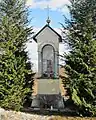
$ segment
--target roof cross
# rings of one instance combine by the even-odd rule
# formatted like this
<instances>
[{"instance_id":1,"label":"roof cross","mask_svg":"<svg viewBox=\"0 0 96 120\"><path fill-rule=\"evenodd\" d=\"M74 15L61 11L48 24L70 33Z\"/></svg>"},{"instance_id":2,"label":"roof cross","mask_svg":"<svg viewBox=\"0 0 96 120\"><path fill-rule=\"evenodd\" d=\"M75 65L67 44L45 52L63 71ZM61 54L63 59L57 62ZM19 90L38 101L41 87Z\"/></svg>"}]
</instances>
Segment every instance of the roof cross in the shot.
<instances>
[{"instance_id":1,"label":"roof cross","mask_svg":"<svg viewBox=\"0 0 96 120\"><path fill-rule=\"evenodd\" d=\"M46 21L48 25L49 25L51 21L49 17L49 4L47 7L47 16L48 16Z\"/></svg>"}]
</instances>

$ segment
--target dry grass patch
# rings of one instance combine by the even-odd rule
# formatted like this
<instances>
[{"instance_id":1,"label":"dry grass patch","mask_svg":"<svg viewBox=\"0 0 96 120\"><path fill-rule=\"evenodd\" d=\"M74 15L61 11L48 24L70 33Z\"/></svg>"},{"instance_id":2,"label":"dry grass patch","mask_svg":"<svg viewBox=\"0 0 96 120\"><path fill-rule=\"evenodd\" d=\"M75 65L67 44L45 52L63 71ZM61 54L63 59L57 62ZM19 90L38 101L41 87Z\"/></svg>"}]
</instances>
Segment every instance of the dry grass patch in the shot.
<instances>
[{"instance_id":1,"label":"dry grass patch","mask_svg":"<svg viewBox=\"0 0 96 120\"><path fill-rule=\"evenodd\" d=\"M53 118L48 119L51 120L96 120L96 117L65 117L57 116Z\"/></svg>"}]
</instances>

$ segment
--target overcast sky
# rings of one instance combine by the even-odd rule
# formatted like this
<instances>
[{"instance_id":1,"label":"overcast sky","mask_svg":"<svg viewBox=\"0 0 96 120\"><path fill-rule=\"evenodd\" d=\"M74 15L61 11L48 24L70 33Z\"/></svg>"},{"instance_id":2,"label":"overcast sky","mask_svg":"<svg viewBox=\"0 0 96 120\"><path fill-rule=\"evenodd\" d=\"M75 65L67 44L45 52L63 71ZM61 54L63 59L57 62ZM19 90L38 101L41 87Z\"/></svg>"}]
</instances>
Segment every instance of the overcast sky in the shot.
<instances>
[{"instance_id":1,"label":"overcast sky","mask_svg":"<svg viewBox=\"0 0 96 120\"><path fill-rule=\"evenodd\" d=\"M68 18L70 17L69 12L66 6L66 5L70 5L69 0L27 0L26 6L30 7L28 8L30 12L29 19L32 19L31 23L29 24L34 27L33 28L33 29L36 34L41 28L45 26L47 17L48 17L48 12L49 14L49 15L51 22L50 26L60 34L61 34L61 30L60 29L62 28L60 24L61 23L66 24L64 23L64 19L63 15L64 15ZM33 68L36 72L38 68L37 65L38 67L38 63L37 59L38 61L37 48L37 43L34 43L36 42L32 40L32 42L27 43L27 50L31 61L34 65L33 66ZM66 47L62 44L60 44L59 47L59 52L61 55L65 51ZM48 5L49 7L49 13L48 10Z\"/></svg>"}]
</instances>

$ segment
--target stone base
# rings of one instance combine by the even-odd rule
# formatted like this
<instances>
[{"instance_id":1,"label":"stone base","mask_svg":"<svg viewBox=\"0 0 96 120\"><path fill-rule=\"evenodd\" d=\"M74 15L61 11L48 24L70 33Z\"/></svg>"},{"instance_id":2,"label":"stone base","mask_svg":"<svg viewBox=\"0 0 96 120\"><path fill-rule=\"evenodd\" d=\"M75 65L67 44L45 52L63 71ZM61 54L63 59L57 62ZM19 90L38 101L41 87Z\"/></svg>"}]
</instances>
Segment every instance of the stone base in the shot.
<instances>
[{"instance_id":1,"label":"stone base","mask_svg":"<svg viewBox=\"0 0 96 120\"><path fill-rule=\"evenodd\" d=\"M32 102L31 107L36 108L41 108L48 109L46 108L55 109L64 109L64 100L62 96L60 95L37 95L32 98Z\"/></svg>"},{"instance_id":2,"label":"stone base","mask_svg":"<svg viewBox=\"0 0 96 120\"><path fill-rule=\"evenodd\" d=\"M40 106L40 100L38 96L36 95L37 96L33 96L32 99L31 107L35 108L39 108Z\"/></svg>"}]
</instances>

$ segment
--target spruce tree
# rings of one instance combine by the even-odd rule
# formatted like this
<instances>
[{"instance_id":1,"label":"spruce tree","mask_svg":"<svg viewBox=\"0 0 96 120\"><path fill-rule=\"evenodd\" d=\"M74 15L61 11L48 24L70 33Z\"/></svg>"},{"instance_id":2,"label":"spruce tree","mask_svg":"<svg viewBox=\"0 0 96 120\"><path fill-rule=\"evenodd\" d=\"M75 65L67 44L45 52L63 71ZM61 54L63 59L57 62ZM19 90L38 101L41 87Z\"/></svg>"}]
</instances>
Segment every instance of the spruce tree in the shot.
<instances>
[{"instance_id":1,"label":"spruce tree","mask_svg":"<svg viewBox=\"0 0 96 120\"><path fill-rule=\"evenodd\" d=\"M65 55L64 54L66 66L65 64L66 73L68 76L68 77L64 79L68 82L67 87L69 88L70 92L70 97L78 107L80 111L79 111L81 115L81 110L83 115L87 113L89 113L92 115L96 115L96 4L96 0L70 0L71 4L72 5L68 6L70 12L71 18L70 20L66 19L67 26L66 27L62 26L68 31L66 33L67 39L65 40L70 48L69 54Z\"/></svg>"},{"instance_id":2,"label":"spruce tree","mask_svg":"<svg viewBox=\"0 0 96 120\"><path fill-rule=\"evenodd\" d=\"M26 43L30 38L33 32L32 33L32 28L28 26L28 11L23 0L3 0L1 1L0 2L0 106L5 108L17 110L20 110L25 103L26 101L30 100L29 96L30 97L32 93L33 75L33 73L31 69L31 65L28 61L28 57L27 52L25 52L26 47Z\"/></svg>"}]
</instances>

